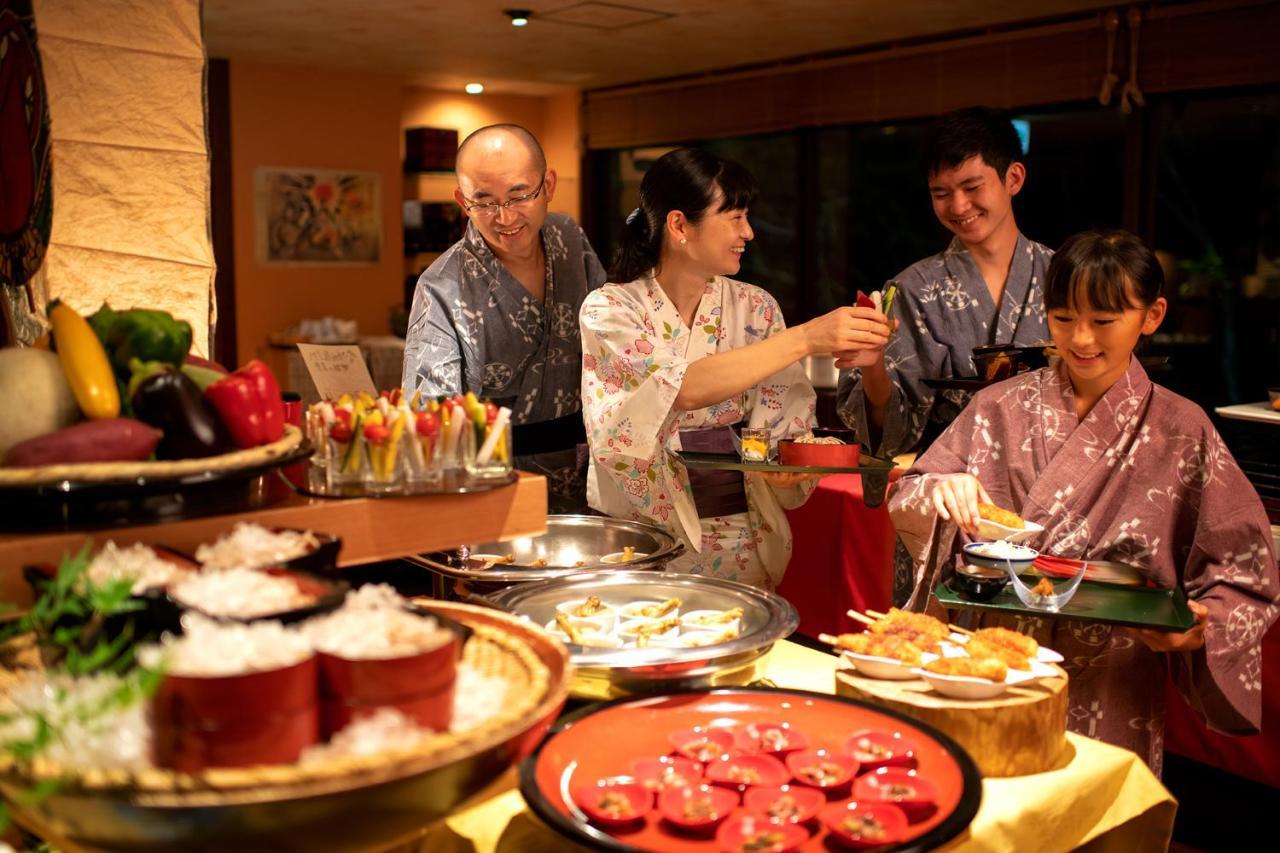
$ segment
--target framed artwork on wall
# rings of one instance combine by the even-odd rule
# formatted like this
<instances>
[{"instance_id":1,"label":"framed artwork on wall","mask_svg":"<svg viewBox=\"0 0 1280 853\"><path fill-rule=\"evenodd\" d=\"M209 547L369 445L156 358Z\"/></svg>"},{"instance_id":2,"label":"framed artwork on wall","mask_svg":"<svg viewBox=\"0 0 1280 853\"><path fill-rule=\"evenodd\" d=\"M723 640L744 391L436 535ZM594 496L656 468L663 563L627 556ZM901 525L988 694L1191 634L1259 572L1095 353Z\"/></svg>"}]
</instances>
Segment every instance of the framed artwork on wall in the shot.
<instances>
[{"instance_id":1,"label":"framed artwork on wall","mask_svg":"<svg viewBox=\"0 0 1280 853\"><path fill-rule=\"evenodd\" d=\"M258 262L268 264L371 264L380 260L382 227L380 203L380 176L376 173L316 169L261 167L255 170L255 212L256 254Z\"/></svg>"}]
</instances>

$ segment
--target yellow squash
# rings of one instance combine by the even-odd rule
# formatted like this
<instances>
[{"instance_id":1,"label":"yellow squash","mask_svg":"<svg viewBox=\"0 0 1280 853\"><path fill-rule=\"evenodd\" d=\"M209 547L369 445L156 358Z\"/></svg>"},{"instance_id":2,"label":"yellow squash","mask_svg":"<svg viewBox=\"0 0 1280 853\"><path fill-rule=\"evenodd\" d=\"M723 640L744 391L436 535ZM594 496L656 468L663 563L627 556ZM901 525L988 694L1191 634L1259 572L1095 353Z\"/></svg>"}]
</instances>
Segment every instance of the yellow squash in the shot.
<instances>
[{"instance_id":1,"label":"yellow squash","mask_svg":"<svg viewBox=\"0 0 1280 853\"><path fill-rule=\"evenodd\" d=\"M91 419L116 418L120 412L120 397L114 374L103 345L88 323L77 311L58 300L49 303L48 316L51 322L59 359L73 394L84 415Z\"/></svg>"}]
</instances>

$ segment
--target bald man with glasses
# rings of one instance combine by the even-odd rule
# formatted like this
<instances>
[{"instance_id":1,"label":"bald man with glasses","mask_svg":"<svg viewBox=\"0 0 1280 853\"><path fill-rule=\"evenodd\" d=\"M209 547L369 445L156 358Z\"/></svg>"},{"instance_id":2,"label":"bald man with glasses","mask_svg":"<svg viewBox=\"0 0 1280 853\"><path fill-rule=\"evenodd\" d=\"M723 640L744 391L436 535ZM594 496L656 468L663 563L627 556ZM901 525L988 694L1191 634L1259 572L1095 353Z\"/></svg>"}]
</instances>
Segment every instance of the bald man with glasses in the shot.
<instances>
[{"instance_id":1,"label":"bald man with glasses","mask_svg":"<svg viewBox=\"0 0 1280 853\"><path fill-rule=\"evenodd\" d=\"M470 392L511 408L517 467L547 476L550 513L585 511L585 471L577 464L577 446L585 443L580 400L581 343L576 319L586 294L604 284L606 273L579 226L568 216L547 212L556 188L556 172L548 167L540 143L527 129L503 123L476 130L463 141L456 158L457 187L453 196L469 219L463 238L439 257L420 277L415 290L406 340L403 388L432 396Z\"/></svg>"}]
</instances>

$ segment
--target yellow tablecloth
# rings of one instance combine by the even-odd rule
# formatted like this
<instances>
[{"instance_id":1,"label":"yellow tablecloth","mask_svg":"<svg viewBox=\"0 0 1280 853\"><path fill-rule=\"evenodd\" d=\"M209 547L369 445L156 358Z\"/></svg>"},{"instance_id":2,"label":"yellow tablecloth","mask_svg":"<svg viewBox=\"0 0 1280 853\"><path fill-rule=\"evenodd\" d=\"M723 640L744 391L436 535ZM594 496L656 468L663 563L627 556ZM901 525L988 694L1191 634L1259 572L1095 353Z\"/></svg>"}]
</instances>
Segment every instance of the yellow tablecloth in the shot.
<instances>
[{"instance_id":1,"label":"yellow tablecloth","mask_svg":"<svg viewBox=\"0 0 1280 853\"><path fill-rule=\"evenodd\" d=\"M981 807L967 831L942 849L949 851L1064 851L1084 847L1091 851L1164 851L1169 845L1177 803L1141 760L1131 752L1087 738L1067 734L1075 756L1065 767L1051 772L1008 779L985 779ZM421 853L487 853L491 851L535 853L581 849L545 826L528 810L517 789L513 770L461 807L453 816L431 827L413 849ZM778 686L833 694L836 657L788 642L777 643L765 664L765 676Z\"/></svg>"}]
</instances>

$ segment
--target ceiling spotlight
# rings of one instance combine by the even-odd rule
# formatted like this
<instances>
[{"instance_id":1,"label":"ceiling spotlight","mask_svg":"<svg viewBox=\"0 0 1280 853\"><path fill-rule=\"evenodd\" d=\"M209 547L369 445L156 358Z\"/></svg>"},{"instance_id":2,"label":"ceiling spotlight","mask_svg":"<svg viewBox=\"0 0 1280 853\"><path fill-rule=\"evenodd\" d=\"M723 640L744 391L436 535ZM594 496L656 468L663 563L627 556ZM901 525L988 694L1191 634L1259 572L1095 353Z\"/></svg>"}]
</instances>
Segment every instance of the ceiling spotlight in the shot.
<instances>
[{"instance_id":1,"label":"ceiling spotlight","mask_svg":"<svg viewBox=\"0 0 1280 853\"><path fill-rule=\"evenodd\" d=\"M480 94L484 92L484 88L483 84L476 82L465 84L464 90L467 94L476 95Z\"/></svg>"},{"instance_id":2,"label":"ceiling spotlight","mask_svg":"<svg viewBox=\"0 0 1280 853\"><path fill-rule=\"evenodd\" d=\"M532 15L532 11L525 9L508 9L503 11L511 20L512 25L518 27L523 27L527 25Z\"/></svg>"}]
</instances>

